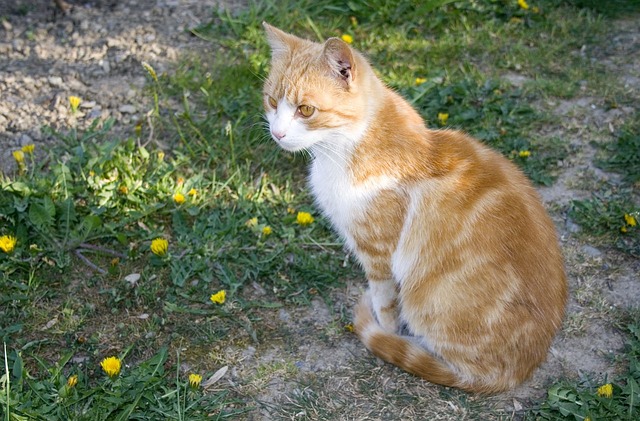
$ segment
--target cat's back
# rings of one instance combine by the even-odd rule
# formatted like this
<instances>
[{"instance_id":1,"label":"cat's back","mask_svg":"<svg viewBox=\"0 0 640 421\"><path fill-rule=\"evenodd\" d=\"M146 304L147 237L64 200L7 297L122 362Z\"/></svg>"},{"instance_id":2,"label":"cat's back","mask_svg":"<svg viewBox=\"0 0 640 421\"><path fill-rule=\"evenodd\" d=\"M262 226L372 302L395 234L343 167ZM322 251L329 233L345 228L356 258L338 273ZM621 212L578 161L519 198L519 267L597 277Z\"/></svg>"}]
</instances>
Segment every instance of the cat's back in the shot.
<instances>
[{"instance_id":1,"label":"cat's back","mask_svg":"<svg viewBox=\"0 0 640 421\"><path fill-rule=\"evenodd\" d=\"M407 215L409 220L422 221L424 228L415 227L415 232L435 250L442 250L466 246L484 256L491 256L495 261L520 268L514 270L528 272L530 276L544 276L553 274L554 282L564 285L564 274L563 263L554 225L532 183L516 165L496 151L462 132L451 130L425 130L425 141L420 143L421 154L428 154L426 169L417 179L407 183L407 190L411 192L413 216ZM539 265L540 259L548 263L544 267Z\"/></svg>"}]
</instances>

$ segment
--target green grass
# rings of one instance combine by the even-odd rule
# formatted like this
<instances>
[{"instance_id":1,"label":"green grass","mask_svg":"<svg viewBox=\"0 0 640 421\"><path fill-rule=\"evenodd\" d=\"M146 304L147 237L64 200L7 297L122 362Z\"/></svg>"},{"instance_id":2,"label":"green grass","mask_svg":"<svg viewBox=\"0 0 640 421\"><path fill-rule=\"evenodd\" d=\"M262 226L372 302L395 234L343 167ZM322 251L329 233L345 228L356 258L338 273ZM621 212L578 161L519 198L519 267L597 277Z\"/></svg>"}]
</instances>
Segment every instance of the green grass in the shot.
<instances>
[{"instance_id":1,"label":"green grass","mask_svg":"<svg viewBox=\"0 0 640 421\"><path fill-rule=\"evenodd\" d=\"M569 214L575 221L584 228L589 235L598 237L599 241L612 244L617 248L634 256L640 256L640 206L637 201L637 187L640 180L640 133L638 129L638 122L634 120L623 127L616 136L614 140L602 144L602 156L595 162L600 168L620 174L623 182L617 184L607 183L587 199L573 201Z\"/></svg>"},{"instance_id":2,"label":"green grass","mask_svg":"<svg viewBox=\"0 0 640 421\"><path fill-rule=\"evenodd\" d=\"M598 382L588 378L578 384L568 383L560 383L549 388L547 398L535 412L536 419L545 420L570 419L575 420L583 420L587 419L596 420L604 419L631 420L637 419L640 412L640 327L636 324L632 324L627 327L631 335L625 353L624 362L627 366L626 372L612 379L605 379Z\"/></svg>"},{"instance_id":3,"label":"green grass","mask_svg":"<svg viewBox=\"0 0 640 421\"><path fill-rule=\"evenodd\" d=\"M606 156L597 163L601 168L622 174L626 183L631 184L636 184L640 183L640 120L622 128L616 137L615 141L605 144L604 148L606 152Z\"/></svg>"},{"instance_id":4,"label":"green grass","mask_svg":"<svg viewBox=\"0 0 640 421\"><path fill-rule=\"evenodd\" d=\"M263 20L314 40L347 34L354 37L354 46L367 54L382 79L412 102L431 127L462 128L506 155L538 185L551 185L560 171L556 164L572 153L564 138L542 135L544 127L561 124L560 117L545 112L535 103L602 93L607 80L602 67L575 52L585 43L602 42L609 19L596 11L541 0L538 13L508 1L432 2L309 2L254 2L233 12L221 10L193 33L211 42L210 54L182 57L171 72L160 75L147 71L150 120L116 137L110 120L52 131L59 141L53 150L29 153L17 172L0 175L0 234L18 239L11 253L0 252L0 335L7 348L0 400L0 415L49 419L194 419L234 417L256 405L244 394L190 388L181 361L206 378L219 368L221 349L268 342L273 331L264 320L277 308L304 306L318 296L331 303L330 293L350 278L361 277L359 270L348 263L344 253L304 187L306 157L281 153L267 135L261 115L261 84L268 70L269 52L261 26ZM601 167L622 173L626 183L573 204L572 218L608 243L637 254L639 231L623 215L639 215L633 185L637 182L638 128L630 124L606 148ZM308 381L273 413L291 417L301 411L309 418L341 413L342 404L318 391L324 380ZM127 364L118 377L110 380L99 368L101 359L116 354ZM426 403L397 389L389 399L390 407ZM623 90L608 86L605 95L621 105L632 103ZM454 399L463 408L473 406L462 393L442 391L441 402ZM156 237L168 240L167 255L153 255L149 246ZM554 395L587 399L575 386L566 385ZM539 415L564 413L557 402L549 399ZM297 224L297 212L310 212L316 220L308 225ZM208 297L222 289L228 294L225 304L213 304ZM526 78L521 87L510 84L502 76L515 73ZM340 314L329 340L348 323L348 316ZM368 369L362 373L362 398L371 387ZM370 413L391 416L383 406L373 406ZM66 380L76 373L80 381L71 389ZM623 393L623 380L613 390Z\"/></svg>"}]
</instances>

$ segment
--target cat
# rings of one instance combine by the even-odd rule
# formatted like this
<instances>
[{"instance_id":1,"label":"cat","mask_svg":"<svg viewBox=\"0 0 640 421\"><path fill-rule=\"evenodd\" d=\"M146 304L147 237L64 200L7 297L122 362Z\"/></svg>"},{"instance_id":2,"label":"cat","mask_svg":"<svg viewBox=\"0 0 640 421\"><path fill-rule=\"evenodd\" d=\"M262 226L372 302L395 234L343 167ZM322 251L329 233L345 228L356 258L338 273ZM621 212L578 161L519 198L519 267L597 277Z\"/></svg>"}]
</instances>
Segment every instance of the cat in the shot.
<instances>
[{"instance_id":1,"label":"cat","mask_svg":"<svg viewBox=\"0 0 640 421\"><path fill-rule=\"evenodd\" d=\"M271 52L270 71L264 83L264 108L272 139L285 151L308 151L311 156L309 183L317 204L361 264L368 280L368 287L355 310L354 329L361 340L373 354L431 382L478 393L495 393L512 388L528 378L543 361L563 318L568 293L564 266L555 229L531 183L511 161L459 130L429 130L421 117L401 96L384 85L363 55L339 38L331 38L322 44L305 40L263 23Z\"/></svg>"}]
</instances>

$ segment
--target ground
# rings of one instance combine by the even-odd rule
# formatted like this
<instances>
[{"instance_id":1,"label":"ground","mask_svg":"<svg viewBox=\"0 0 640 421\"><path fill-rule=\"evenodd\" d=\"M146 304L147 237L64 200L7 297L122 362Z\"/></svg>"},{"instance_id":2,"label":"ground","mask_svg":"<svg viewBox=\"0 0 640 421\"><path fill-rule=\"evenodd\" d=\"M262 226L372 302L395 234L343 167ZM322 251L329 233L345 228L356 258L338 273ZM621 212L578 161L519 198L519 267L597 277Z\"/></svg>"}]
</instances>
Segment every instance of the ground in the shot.
<instances>
[{"instance_id":1,"label":"ground","mask_svg":"<svg viewBox=\"0 0 640 421\"><path fill-rule=\"evenodd\" d=\"M46 0L22 13L20 3L0 6L0 15L11 15L0 28L0 168L9 172L14 164L10 151L33 142L41 149L54 140L41 132L43 124L63 129L73 117L68 110L67 96L76 95L84 99L82 105L85 115L115 118L123 130L143 118L146 98L139 94L147 79L139 67L142 61L153 62L157 72L169 71L182 52L189 51L207 55L207 42L190 34L187 30L209 20L211 11L219 2L194 0L161 0L150 2L103 0L76 3L70 14L64 15ZM259 403L247 417L356 419L365 417L407 419L473 419L473 408L484 398L449 393L372 358L354 336L345 332L338 319L351 311L365 284L358 278L333 291L329 299L316 298L309 307L287 307L262 314L270 340L213 350L220 365L228 365L229 371L217 385ZM617 129L628 116L639 111L635 107L606 108L604 98L578 97L564 101L542 101L535 106L565 117L561 126L545 128L569 142L572 153L561 164L561 174L552 186L539 189L557 227L565 258L571 291L566 320L552 347L547 360L531 379L511 392L488 398L490 406L507 417L543 396L548 385L561 378L602 378L615 370L614 357L624 344L624 335L608 316L620 308L635 306L640 302L639 260L591 241L561 210L573 199L588 197L593 179L604 180L618 177L593 166L597 150L592 133ZM640 25L637 19L618 19L608 44L581 53L600 61L609 69L612 82L620 85L640 102ZM515 85L526 83L526 78L516 73L504 77ZM25 32L31 42L24 42Z\"/></svg>"}]
</instances>

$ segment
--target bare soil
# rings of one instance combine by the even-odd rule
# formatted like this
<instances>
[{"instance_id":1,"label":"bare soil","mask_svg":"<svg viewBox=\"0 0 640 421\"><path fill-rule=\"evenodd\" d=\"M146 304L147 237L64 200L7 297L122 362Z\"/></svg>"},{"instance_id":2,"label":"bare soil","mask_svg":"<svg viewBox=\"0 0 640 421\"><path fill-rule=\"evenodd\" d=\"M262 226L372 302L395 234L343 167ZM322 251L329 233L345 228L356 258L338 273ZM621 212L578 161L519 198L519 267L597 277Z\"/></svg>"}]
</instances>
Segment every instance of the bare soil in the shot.
<instances>
[{"instance_id":1,"label":"bare soil","mask_svg":"<svg viewBox=\"0 0 640 421\"><path fill-rule=\"evenodd\" d=\"M495 414L511 415L544 396L547 386L561 378L602 378L618 369L613 359L623 346L626 338L615 322L620 310L640 304L640 262L613 249L590 242L566 216L566 208L571 199L588 197L592 181L616 178L592 165L597 150L589 143L618 128L639 106L607 109L604 98L580 97L571 100L539 103L539 107L564 116L562 125L548 130L568 141L575 152L563 163L562 172L555 185L539 190L558 227L571 287L571 297L563 329L557 337L546 362L529 381L514 391L490 398L471 396L430 385L370 356L354 336L345 330L339 320L342 314L349 314L364 286L364 280L349 281L344 288L334 290L328 299L316 299L310 307L291 307L264 312L263 327L271 333L269 341L212 349L217 358L209 358L212 372L228 364L229 372L218 384L255 404L247 419L476 419L474 414L493 407ZM188 29L207 21L218 2L209 0L102 0L70 2L75 6L69 15L62 14L50 1L1 3L0 55L0 170L13 171L12 150L33 142L41 149L53 140L40 133L41 126L67 127L70 117L67 97L74 94L84 99L78 121L82 124L96 117L115 117L121 131L128 131L149 107L140 91L146 82L140 62L152 62L157 72L170 71L182 51L206 51L207 43L189 34ZM628 18L612 25L610 44L584 52L608 67L612 84L617 84L640 101L640 21ZM504 76L514 85L526 81L519 75Z\"/></svg>"}]
</instances>

